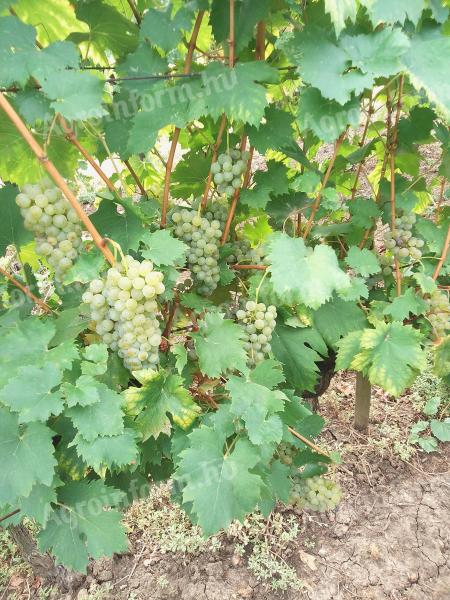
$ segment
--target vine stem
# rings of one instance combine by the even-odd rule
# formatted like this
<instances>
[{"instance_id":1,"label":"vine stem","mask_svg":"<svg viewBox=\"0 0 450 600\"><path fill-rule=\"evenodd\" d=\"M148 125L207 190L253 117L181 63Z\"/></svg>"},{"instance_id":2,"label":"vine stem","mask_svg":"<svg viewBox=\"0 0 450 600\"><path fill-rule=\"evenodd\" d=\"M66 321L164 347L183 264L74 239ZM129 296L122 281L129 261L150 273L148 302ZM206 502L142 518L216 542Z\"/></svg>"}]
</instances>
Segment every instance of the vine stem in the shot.
<instances>
[{"instance_id":1,"label":"vine stem","mask_svg":"<svg viewBox=\"0 0 450 600\"><path fill-rule=\"evenodd\" d=\"M448 230L442 253L433 275L433 280L435 280L436 281L439 276L441 270L447 257L450 245L450 225L448 229Z\"/></svg>"},{"instance_id":2,"label":"vine stem","mask_svg":"<svg viewBox=\"0 0 450 600\"><path fill-rule=\"evenodd\" d=\"M318 446L312 442L292 428L293 427L288 426L288 431L295 437L301 441L310 448L317 453L327 457L328 458L330 458L328 454Z\"/></svg>"},{"instance_id":3,"label":"vine stem","mask_svg":"<svg viewBox=\"0 0 450 600\"><path fill-rule=\"evenodd\" d=\"M361 139L359 143L359 147L362 148L365 144L372 115L373 113L373 96L371 92L368 109L368 113ZM363 169L363 165L365 161L365 157L359 162L351 193L351 200L355 199L358 184L361 173Z\"/></svg>"},{"instance_id":4,"label":"vine stem","mask_svg":"<svg viewBox=\"0 0 450 600\"><path fill-rule=\"evenodd\" d=\"M139 190L143 196L147 197L147 192L146 192L144 187L137 174L131 165L129 161L130 160L123 160L124 163L130 173L136 184Z\"/></svg>"},{"instance_id":5,"label":"vine stem","mask_svg":"<svg viewBox=\"0 0 450 600\"><path fill-rule=\"evenodd\" d=\"M14 510L2 517L0 517L0 523L17 514L22 510L18 508Z\"/></svg>"},{"instance_id":6,"label":"vine stem","mask_svg":"<svg viewBox=\"0 0 450 600\"><path fill-rule=\"evenodd\" d=\"M6 270L2 267L0 267L0 273L5 277L15 286L19 289L38 306L48 313L52 313L52 309L41 299L32 293L30 289L22 284L17 280Z\"/></svg>"},{"instance_id":7,"label":"vine stem","mask_svg":"<svg viewBox=\"0 0 450 600\"><path fill-rule=\"evenodd\" d=\"M224 228L223 234L221 240L221 245L225 244L228 238L231 226L235 213L240 193L242 188L239 188L235 190L232 198L232 202L229 209L226 222ZM242 187L246 187L250 179L251 166L252 158L252 152L249 157ZM245 150L246 143L247 139L244 134L241 141L240 148L241 152Z\"/></svg>"},{"instance_id":8,"label":"vine stem","mask_svg":"<svg viewBox=\"0 0 450 600\"><path fill-rule=\"evenodd\" d=\"M135 18L137 24L140 25L142 21L142 18L140 14L134 1L135 0L127 0L131 10Z\"/></svg>"},{"instance_id":9,"label":"vine stem","mask_svg":"<svg viewBox=\"0 0 450 600\"><path fill-rule=\"evenodd\" d=\"M442 201L443 203L445 189L446 181L445 177L442 177L439 188L439 193L437 203L436 205L435 222L438 222L442 207Z\"/></svg>"},{"instance_id":10,"label":"vine stem","mask_svg":"<svg viewBox=\"0 0 450 600\"><path fill-rule=\"evenodd\" d=\"M390 148L390 192L391 214L391 226L392 232L395 228L396 212L396 195L395 172L395 166L396 150L398 142L398 127L402 105L402 98L404 82L404 75L401 75L399 81L395 120L391 133ZM395 256L396 286L397 296L401 296L401 289L402 281L400 267L398 258Z\"/></svg>"},{"instance_id":11,"label":"vine stem","mask_svg":"<svg viewBox=\"0 0 450 600\"><path fill-rule=\"evenodd\" d=\"M229 0L229 19L230 23L229 40L229 64L230 68L234 68L235 58L235 0Z\"/></svg>"},{"instance_id":12,"label":"vine stem","mask_svg":"<svg viewBox=\"0 0 450 600\"><path fill-rule=\"evenodd\" d=\"M267 265L240 264L235 264L230 267L234 270L267 270Z\"/></svg>"},{"instance_id":13,"label":"vine stem","mask_svg":"<svg viewBox=\"0 0 450 600\"><path fill-rule=\"evenodd\" d=\"M7 99L4 93L0 93L0 106L34 153L39 161L65 196L92 237L95 244L104 255L107 261L113 265L115 261L112 253L106 245L106 241L101 236L84 211L71 190L52 162L45 153Z\"/></svg>"},{"instance_id":14,"label":"vine stem","mask_svg":"<svg viewBox=\"0 0 450 600\"><path fill-rule=\"evenodd\" d=\"M111 192L117 195L117 191L115 187L101 168L94 159L79 141L76 136L75 132L73 130L68 124L62 115L58 115L58 121L66 135L66 139L75 146L82 155L92 167L103 181Z\"/></svg>"},{"instance_id":15,"label":"vine stem","mask_svg":"<svg viewBox=\"0 0 450 600\"><path fill-rule=\"evenodd\" d=\"M339 137L335 144L334 151L330 161L321 185L316 197L315 201L312 207L310 216L304 228L302 238L305 239L309 234L313 224L315 216L320 206L323 191L328 183L339 149L345 137L347 129Z\"/></svg>"},{"instance_id":16,"label":"vine stem","mask_svg":"<svg viewBox=\"0 0 450 600\"><path fill-rule=\"evenodd\" d=\"M170 148L166 165L163 196L161 220L161 229L166 226L169 201L170 184L174 159L177 146L181 130L180 128L176 127L173 134ZM189 44L183 72L186 75L190 73L194 50L205 11L199 11L194 26Z\"/></svg>"}]
</instances>

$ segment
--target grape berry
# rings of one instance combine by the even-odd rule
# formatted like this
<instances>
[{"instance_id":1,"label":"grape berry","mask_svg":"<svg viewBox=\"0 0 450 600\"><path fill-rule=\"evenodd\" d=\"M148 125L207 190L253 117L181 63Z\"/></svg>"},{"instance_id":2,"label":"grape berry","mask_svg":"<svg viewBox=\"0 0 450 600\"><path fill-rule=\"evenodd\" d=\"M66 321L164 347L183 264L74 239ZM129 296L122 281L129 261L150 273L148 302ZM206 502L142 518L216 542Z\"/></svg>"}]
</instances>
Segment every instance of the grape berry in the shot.
<instances>
[{"instance_id":1,"label":"grape berry","mask_svg":"<svg viewBox=\"0 0 450 600\"><path fill-rule=\"evenodd\" d=\"M428 300L429 309L428 318L433 328L435 334L437 338L445 337L447 331L450 330L450 305L448 296L445 293L438 291L433 292Z\"/></svg>"},{"instance_id":2,"label":"grape berry","mask_svg":"<svg viewBox=\"0 0 450 600\"><path fill-rule=\"evenodd\" d=\"M233 196L236 190L242 186L242 177L246 169L248 160L250 156L248 152L242 152L236 149L230 151L219 155L217 161L211 165L211 171L213 175L213 180L217 187L218 194L224 194L229 197Z\"/></svg>"},{"instance_id":3,"label":"grape berry","mask_svg":"<svg viewBox=\"0 0 450 600\"><path fill-rule=\"evenodd\" d=\"M245 310L241 309L236 312L237 320L244 325L246 338L244 344L248 354L248 363L253 366L265 359L271 350L270 342L272 338L272 334L276 324L277 311L275 306L271 305L268 307L263 303L257 303L253 301L247 301L245 305Z\"/></svg>"},{"instance_id":4,"label":"grape berry","mask_svg":"<svg viewBox=\"0 0 450 600\"><path fill-rule=\"evenodd\" d=\"M306 479L299 479L294 483L289 500L289 504L301 508L306 508L320 512L334 509L340 501L342 495L340 487L336 482L321 476L316 476Z\"/></svg>"},{"instance_id":5,"label":"grape berry","mask_svg":"<svg viewBox=\"0 0 450 600\"><path fill-rule=\"evenodd\" d=\"M414 237L411 230L416 222L416 218L415 214L411 213L396 218L395 223L395 229L387 232L384 237L386 249L391 251L394 256L401 260L408 260L417 261L421 259L422 255L421 249L424 245L424 240Z\"/></svg>"}]
</instances>

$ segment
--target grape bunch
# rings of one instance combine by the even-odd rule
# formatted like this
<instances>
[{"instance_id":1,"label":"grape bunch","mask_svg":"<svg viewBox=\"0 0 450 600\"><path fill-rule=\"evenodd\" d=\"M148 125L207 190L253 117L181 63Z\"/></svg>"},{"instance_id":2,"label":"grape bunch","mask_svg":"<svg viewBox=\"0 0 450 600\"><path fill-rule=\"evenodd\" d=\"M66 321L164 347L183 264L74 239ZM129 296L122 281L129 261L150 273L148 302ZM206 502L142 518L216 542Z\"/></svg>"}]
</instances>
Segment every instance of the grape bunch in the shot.
<instances>
[{"instance_id":1,"label":"grape bunch","mask_svg":"<svg viewBox=\"0 0 450 600\"><path fill-rule=\"evenodd\" d=\"M247 301L245 305L245 310L241 309L236 312L236 317L238 321L244 325L245 335L245 339L244 346L247 350L249 366L254 366L265 358L270 353L271 349L270 343L273 331L276 325L277 310L275 306L271 305L267 307L264 303L257 303L253 301Z\"/></svg>"},{"instance_id":2,"label":"grape bunch","mask_svg":"<svg viewBox=\"0 0 450 600\"><path fill-rule=\"evenodd\" d=\"M340 486L335 482L321 476L315 476L307 479L299 479L294 483L289 500L289 504L301 508L307 508L319 512L323 512L334 509L341 500L342 494Z\"/></svg>"},{"instance_id":3,"label":"grape bunch","mask_svg":"<svg viewBox=\"0 0 450 600\"><path fill-rule=\"evenodd\" d=\"M36 241L36 252L46 258L49 265L55 269L55 277L56 281L62 281L66 272L71 268L78 255L79 250L82 244L82 226L78 216L58 188L53 185L49 179L45 178L37 184L26 184L16 198L16 202L24 219L24 226L34 234Z\"/></svg>"},{"instance_id":4,"label":"grape bunch","mask_svg":"<svg viewBox=\"0 0 450 600\"><path fill-rule=\"evenodd\" d=\"M424 240L414 237L411 230L416 222L416 218L415 214L411 213L395 218L395 229L387 232L384 237L386 249L391 251L394 256L401 260L407 260L417 261L421 259L422 255L421 249L424 245Z\"/></svg>"},{"instance_id":5,"label":"grape bunch","mask_svg":"<svg viewBox=\"0 0 450 600\"><path fill-rule=\"evenodd\" d=\"M227 262L230 264L245 264L258 265L264 263L265 252L262 245L252 248L250 242L244 238L233 242L233 253L227 257Z\"/></svg>"},{"instance_id":6,"label":"grape bunch","mask_svg":"<svg viewBox=\"0 0 450 600\"><path fill-rule=\"evenodd\" d=\"M429 308L428 318L433 328L435 334L437 338L445 337L447 331L450 330L450 305L448 296L444 293L437 290L431 294L429 299L427 300Z\"/></svg>"},{"instance_id":7,"label":"grape bunch","mask_svg":"<svg viewBox=\"0 0 450 600\"><path fill-rule=\"evenodd\" d=\"M219 254L219 241L222 235L223 222L226 217L226 208L219 203L212 203L205 215L200 215L198 210L182 208L174 211L171 217L174 224L174 233L176 237L187 243L190 248L187 257L187 263L199 293L205 295L209 295L215 290L220 279Z\"/></svg>"},{"instance_id":8,"label":"grape bunch","mask_svg":"<svg viewBox=\"0 0 450 600\"><path fill-rule=\"evenodd\" d=\"M249 153L245 151L242 152L236 148L219 155L217 161L211 165L211 171L213 175L213 180L217 187L218 194L224 194L229 197L233 196L234 192L242 186L242 177L246 169Z\"/></svg>"},{"instance_id":9,"label":"grape bunch","mask_svg":"<svg viewBox=\"0 0 450 600\"><path fill-rule=\"evenodd\" d=\"M280 462L288 466L292 465L294 457L299 451L293 445L283 442L279 446L277 451Z\"/></svg>"},{"instance_id":10,"label":"grape bunch","mask_svg":"<svg viewBox=\"0 0 450 600\"><path fill-rule=\"evenodd\" d=\"M159 361L159 347L161 340L160 326L157 318L158 306L156 298L165 291L162 273L154 270L152 262L148 260L140 262L129 256L125 256L122 261L108 270L105 278L91 281L89 288L83 295L82 300L90 306L90 312L96 331L105 343L122 358L125 366L131 371L146 369L155 367Z\"/></svg>"}]
</instances>

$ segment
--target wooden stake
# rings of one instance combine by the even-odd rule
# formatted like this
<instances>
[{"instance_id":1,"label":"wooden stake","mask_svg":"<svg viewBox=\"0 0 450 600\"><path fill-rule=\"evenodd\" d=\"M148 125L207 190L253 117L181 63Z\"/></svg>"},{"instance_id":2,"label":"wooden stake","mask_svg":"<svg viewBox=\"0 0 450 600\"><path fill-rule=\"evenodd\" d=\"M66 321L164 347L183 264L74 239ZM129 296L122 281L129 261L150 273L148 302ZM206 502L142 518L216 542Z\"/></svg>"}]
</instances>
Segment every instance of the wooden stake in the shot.
<instances>
[{"instance_id":1,"label":"wooden stake","mask_svg":"<svg viewBox=\"0 0 450 600\"><path fill-rule=\"evenodd\" d=\"M355 403L354 426L357 430L366 431L369 424L371 400L371 386L370 382L362 373L358 372L356 375L356 388Z\"/></svg>"}]
</instances>

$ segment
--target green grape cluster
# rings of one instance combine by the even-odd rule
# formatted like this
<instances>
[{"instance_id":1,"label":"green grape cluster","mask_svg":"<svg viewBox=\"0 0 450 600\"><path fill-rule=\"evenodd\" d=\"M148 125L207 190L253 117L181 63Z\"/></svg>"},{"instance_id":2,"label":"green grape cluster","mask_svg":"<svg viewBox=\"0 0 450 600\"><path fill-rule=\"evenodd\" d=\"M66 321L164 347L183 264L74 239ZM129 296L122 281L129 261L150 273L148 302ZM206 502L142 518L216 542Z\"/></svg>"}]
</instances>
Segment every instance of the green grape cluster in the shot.
<instances>
[{"instance_id":1,"label":"green grape cluster","mask_svg":"<svg viewBox=\"0 0 450 600\"><path fill-rule=\"evenodd\" d=\"M294 458L298 451L293 445L283 442L278 446L277 452L280 462L286 465L291 466Z\"/></svg>"},{"instance_id":2,"label":"green grape cluster","mask_svg":"<svg viewBox=\"0 0 450 600\"><path fill-rule=\"evenodd\" d=\"M89 288L83 295L82 300L89 305L96 332L101 336L102 341L106 344L122 358L125 365L131 372L155 367L159 361L159 347L161 340L161 333L157 314L159 310L156 298L165 291L162 273L154 270L152 262L148 260L140 262L129 256L125 256L122 261L108 270L105 278L91 281Z\"/></svg>"},{"instance_id":3,"label":"green grape cluster","mask_svg":"<svg viewBox=\"0 0 450 600\"><path fill-rule=\"evenodd\" d=\"M448 296L444 293L437 290L432 293L430 297L427 301L429 306L428 318L433 328L435 334L437 338L445 337L447 331L450 330L450 305Z\"/></svg>"},{"instance_id":4,"label":"green grape cluster","mask_svg":"<svg viewBox=\"0 0 450 600\"><path fill-rule=\"evenodd\" d=\"M258 265L264 263L265 253L262 245L253 248L248 240L244 239L241 239L233 242L233 253L227 257L227 262L230 264L245 264Z\"/></svg>"},{"instance_id":5,"label":"green grape cluster","mask_svg":"<svg viewBox=\"0 0 450 600\"><path fill-rule=\"evenodd\" d=\"M341 500L342 494L340 486L335 482L321 476L315 476L310 478L297 480L293 486L289 500L289 504L301 508L305 508L320 512L324 512L335 508Z\"/></svg>"},{"instance_id":6,"label":"green grape cluster","mask_svg":"<svg viewBox=\"0 0 450 600\"><path fill-rule=\"evenodd\" d=\"M222 235L223 222L226 217L226 209L221 203L212 203L208 208L207 212L201 215L198 210L185 208L174 211L171 217L175 225L174 230L175 236L188 244L189 250L187 257L187 263L192 275L193 280L199 293L205 295L211 294L216 288L220 279L219 256L219 242Z\"/></svg>"},{"instance_id":7,"label":"green grape cluster","mask_svg":"<svg viewBox=\"0 0 450 600\"><path fill-rule=\"evenodd\" d=\"M421 249L424 245L424 241L413 236L412 231L413 227L416 222L416 217L414 213L409 213L395 219L395 229L387 232L384 237L385 244L385 248L391 251L394 256L401 260L417 261L421 259L422 255Z\"/></svg>"},{"instance_id":8,"label":"green grape cluster","mask_svg":"<svg viewBox=\"0 0 450 600\"><path fill-rule=\"evenodd\" d=\"M233 196L234 192L242 186L242 177L246 169L249 153L245 151L242 152L236 148L219 155L217 161L211 165L211 171L213 175L213 180L217 187L218 194L224 194L229 197Z\"/></svg>"},{"instance_id":9,"label":"green grape cluster","mask_svg":"<svg viewBox=\"0 0 450 600\"><path fill-rule=\"evenodd\" d=\"M76 212L70 205L61 192L47 177L36 184L26 184L16 198L16 202L24 219L24 227L31 231L35 237L37 254L44 256L50 266L55 269L55 280L62 281L66 272L71 268L78 255L79 250L82 244L82 225Z\"/></svg>"},{"instance_id":10,"label":"green grape cluster","mask_svg":"<svg viewBox=\"0 0 450 600\"><path fill-rule=\"evenodd\" d=\"M272 334L276 324L277 311L275 306L271 305L267 307L264 303L257 303L253 301L247 301L245 305L245 310L241 309L236 312L236 317L238 321L244 325L245 335L246 336L244 346L247 350L249 366L253 366L265 359L271 350L270 342L272 338Z\"/></svg>"}]
</instances>

